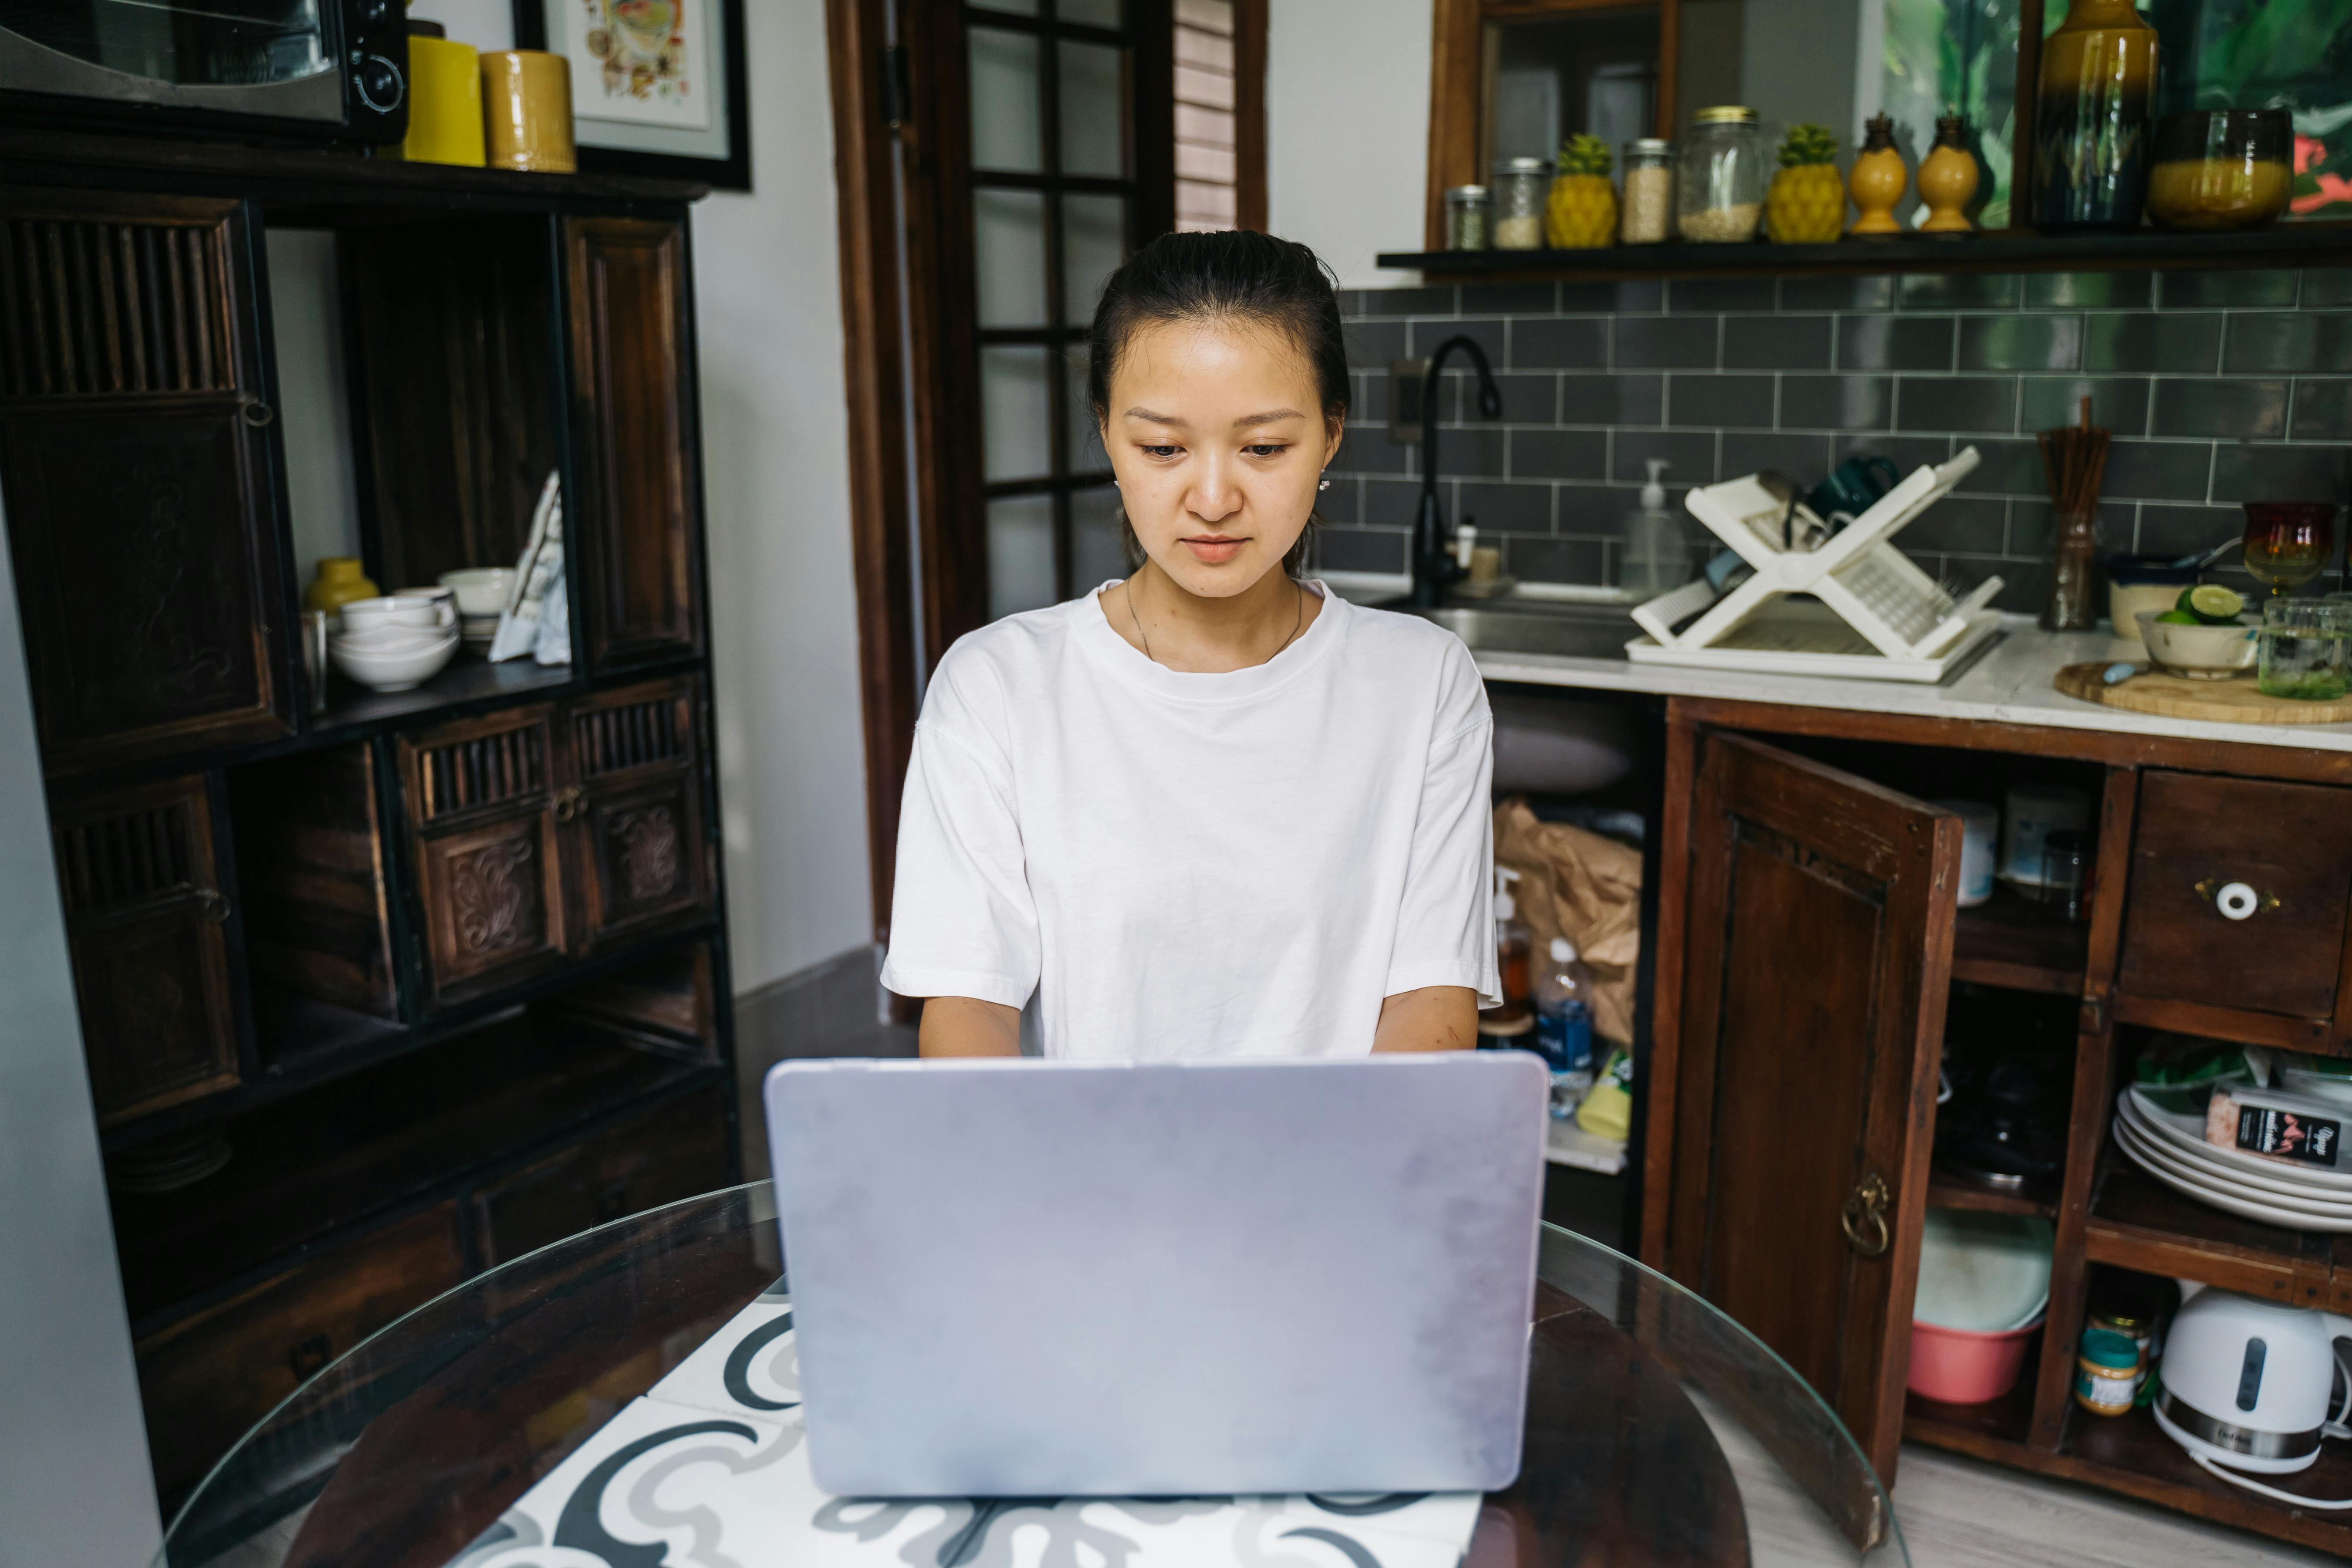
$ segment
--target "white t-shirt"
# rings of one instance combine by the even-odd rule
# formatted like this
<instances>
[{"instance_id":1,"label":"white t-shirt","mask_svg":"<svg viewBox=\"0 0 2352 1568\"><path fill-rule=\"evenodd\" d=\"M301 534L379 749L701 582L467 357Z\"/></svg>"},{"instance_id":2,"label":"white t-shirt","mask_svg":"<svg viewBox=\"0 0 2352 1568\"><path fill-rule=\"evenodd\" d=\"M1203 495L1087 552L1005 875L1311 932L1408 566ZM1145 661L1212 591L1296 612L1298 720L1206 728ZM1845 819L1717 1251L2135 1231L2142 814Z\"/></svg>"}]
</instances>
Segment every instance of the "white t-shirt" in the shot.
<instances>
[{"instance_id":1,"label":"white t-shirt","mask_svg":"<svg viewBox=\"0 0 2352 1568\"><path fill-rule=\"evenodd\" d=\"M997 622L958 640L931 678L918 726L901 813L886 986L902 995L962 995L1020 1008L1035 994L1042 1050L1050 1058L1142 1058L1368 1054L1384 997L1430 985L1469 986L1490 1006L1500 999L1489 902L1491 719L1480 675L1458 637L1421 618L1353 606L1330 593L1307 633L1265 665L1226 674L1172 672L1127 643L1092 594Z\"/></svg>"}]
</instances>

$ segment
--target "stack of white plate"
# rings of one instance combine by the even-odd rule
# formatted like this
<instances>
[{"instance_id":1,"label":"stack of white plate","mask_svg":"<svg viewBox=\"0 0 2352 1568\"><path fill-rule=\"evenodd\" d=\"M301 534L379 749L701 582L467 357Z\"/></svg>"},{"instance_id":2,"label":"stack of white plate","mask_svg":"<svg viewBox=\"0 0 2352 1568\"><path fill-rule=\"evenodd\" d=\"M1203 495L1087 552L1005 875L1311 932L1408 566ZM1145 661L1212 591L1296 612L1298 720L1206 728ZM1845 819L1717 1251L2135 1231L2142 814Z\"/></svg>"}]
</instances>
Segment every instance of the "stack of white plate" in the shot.
<instances>
[{"instance_id":1,"label":"stack of white plate","mask_svg":"<svg viewBox=\"0 0 2352 1568\"><path fill-rule=\"evenodd\" d=\"M2156 1179L2188 1196L2239 1216L2289 1228L2331 1232L2352 1232L2352 1173L2281 1162L2213 1145L2203 1140L2204 1117L2165 1111L2131 1088L2119 1095L2113 1132L2124 1153Z\"/></svg>"}]
</instances>

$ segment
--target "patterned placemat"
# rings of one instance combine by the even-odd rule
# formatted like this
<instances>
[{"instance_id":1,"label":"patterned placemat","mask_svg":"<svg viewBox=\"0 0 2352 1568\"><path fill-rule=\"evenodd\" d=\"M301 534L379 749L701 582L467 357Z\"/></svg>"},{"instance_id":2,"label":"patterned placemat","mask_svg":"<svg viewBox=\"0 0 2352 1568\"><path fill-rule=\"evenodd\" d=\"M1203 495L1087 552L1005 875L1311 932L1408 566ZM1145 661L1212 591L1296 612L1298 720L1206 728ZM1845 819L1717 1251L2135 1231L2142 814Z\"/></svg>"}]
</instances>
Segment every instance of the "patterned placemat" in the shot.
<instances>
[{"instance_id":1,"label":"patterned placemat","mask_svg":"<svg viewBox=\"0 0 2352 1568\"><path fill-rule=\"evenodd\" d=\"M1233 1563L1247 1568L1454 1568L1477 1521L1478 1493L1144 1499L845 1499L821 1492L809 1471L803 1437L790 1298L779 1288L760 1298L564 1459L448 1565L452 1568L1175 1568Z\"/></svg>"}]
</instances>

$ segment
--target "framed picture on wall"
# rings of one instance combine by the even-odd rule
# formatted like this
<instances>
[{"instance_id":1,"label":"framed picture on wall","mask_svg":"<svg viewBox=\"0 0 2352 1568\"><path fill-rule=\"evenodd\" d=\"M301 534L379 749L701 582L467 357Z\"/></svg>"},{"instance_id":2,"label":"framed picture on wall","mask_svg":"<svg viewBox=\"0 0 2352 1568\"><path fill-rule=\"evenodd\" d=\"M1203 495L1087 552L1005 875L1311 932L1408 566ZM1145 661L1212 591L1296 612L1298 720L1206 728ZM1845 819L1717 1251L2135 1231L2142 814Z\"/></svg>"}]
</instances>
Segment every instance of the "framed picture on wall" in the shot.
<instances>
[{"instance_id":1,"label":"framed picture on wall","mask_svg":"<svg viewBox=\"0 0 2352 1568\"><path fill-rule=\"evenodd\" d=\"M581 170L698 180L721 188L751 189L745 55L745 0L513 0L517 46L561 54L570 62L575 134Z\"/></svg>"}]
</instances>

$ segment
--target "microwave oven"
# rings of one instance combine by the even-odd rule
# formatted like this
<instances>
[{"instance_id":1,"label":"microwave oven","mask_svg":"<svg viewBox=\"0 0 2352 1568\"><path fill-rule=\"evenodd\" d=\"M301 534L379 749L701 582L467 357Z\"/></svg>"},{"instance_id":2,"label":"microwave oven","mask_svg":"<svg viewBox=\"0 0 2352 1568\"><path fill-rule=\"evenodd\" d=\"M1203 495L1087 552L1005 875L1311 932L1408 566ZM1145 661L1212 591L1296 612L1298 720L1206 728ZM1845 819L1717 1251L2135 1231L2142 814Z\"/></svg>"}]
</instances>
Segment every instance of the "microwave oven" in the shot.
<instances>
[{"instance_id":1,"label":"microwave oven","mask_svg":"<svg viewBox=\"0 0 2352 1568\"><path fill-rule=\"evenodd\" d=\"M317 141L393 142L404 135L407 115L406 20L404 0L0 0L0 113L15 122L140 131L178 131Z\"/></svg>"}]
</instances>

